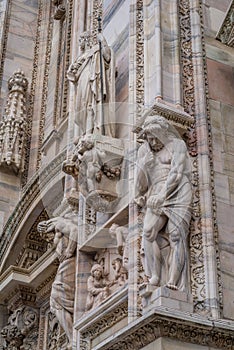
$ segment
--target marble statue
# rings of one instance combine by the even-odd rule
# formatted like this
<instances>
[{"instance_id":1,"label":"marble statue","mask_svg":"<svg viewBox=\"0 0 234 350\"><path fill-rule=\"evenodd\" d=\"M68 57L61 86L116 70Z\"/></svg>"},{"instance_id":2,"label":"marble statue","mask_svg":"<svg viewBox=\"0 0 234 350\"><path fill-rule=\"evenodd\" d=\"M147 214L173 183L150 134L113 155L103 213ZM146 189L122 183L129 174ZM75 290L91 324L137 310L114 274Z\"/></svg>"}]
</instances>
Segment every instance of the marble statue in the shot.
<instances>
[{"instance_id":1,"label":"marble statue","mask_svg":"<svg viewBox=\"0 0 234 350\"><path fill-rule=\"evenodd\" d=\"M110 295L110 288L111 282L107 281L104 277L103 268L100 264L94 264L92 268L91 269L91 276L88 278L87 283L87 288L88 292L86 304L86 311L88 311L96 307Z\"/></svg>"},{"instance_id":2,"label":"marble statue","mask_svg":"<svg viewBox=\"0 0 234 350\"><path fill-rule=\"evenodd\" d=\"M109 231L110 235L114 238L116 239L117 246L117 250L119 255L122 256L122 264L126 271L128 270L128 258L129 254L128 241L128 228L123 226L121 226L115 223L113 223L110 228Z\"/></svg>"},{"instance_id":3,"label":"marble statue","mask_svg":"<svg viewBox=\"0 0 234 350\"><path fill-rule=\"evenodd\" d=\"M176 290L186 290L188 279L188 257L187 238L191 214L191 207L192 193L190 177L191 173L189 156L187 150L186 145L177 132L164 117L154 115L146 118L142 128L142 136L145 140L138 150L138 158L136 172L136 195L135 202L141 207L145 208L145 214L143 228L142 246L143 256L143 263L146 275L149 279L150 284L156 286L162 285L161 267L162 259L160 247L158 243L158 239L161 234L166 234L169 244L169 254L166 262L167 266L167 276L163 276L167 287Z\"/></svg>"},{"instance_id":4,"label":"marble statue","mask_svg":"<svg viewBox=\"0 0 234 350\"><path fill-rule=\"evenodd\" d=\"M107 136L114 137L114 122L110 104L114 102L114 61L112 52L101 32L97 34L98 44L93 45L91 35L89 32L83 32L80 37L80 55L73 64L70 65L67 75L68 79L75 84L76 92L76 112L75 120L81 131L81 135L88 133L102 134ZM102 70L103 94L103 100L102 102L101 81L101 72ZM102 66L100 63L100 48L99 43L101 46L101 56Z\"/></svg>"},{"instance_id":5,"label":"marble statue","mask_svg":"<svg viewBox=\"0 0 234 350\"><path fill-rule=\"evenodd\" d=\"M118 257L112 261L112 265L114 272L114 276L115 278L113 283L119 287L124 286L126 283L128 279L128 271L124 265L123 264L123 259Z\"/></svg>"},{"instance_id":6,"label":"marble statue","mask_svg":"<svg viewBox=\"0 0 234 350\"><path fill-rule=\"evenodd\" d=\"M80 143L78 145L78 160L80 165L79 170L80 170L79 185L83 193L90 193L96 189L96 183L100 183L102 176L102 167L106 156L105 152L98 149L98 148L94 147L94 143L91 138L87 135L80 139Z\"/></svg>"},{"instance_id":7,"label":"marble statue","mask_svg":"<svg viewBox=\"0 0 234 350\"><path fill-rule=\"evenodd\" d=\"M70 347L71 349L72 337L74 304L75 282L75 254L77 243L78 228L77 215L68 213L61 217L56 217L38 224L38 230L44 239L51 241L52 238L56 249L56 253L59 260L59 265L55 279L52 285L52 288L50 300L50 305L51 311L55 314L66 334L70 343Z\"/></svg>"}]
</instances>

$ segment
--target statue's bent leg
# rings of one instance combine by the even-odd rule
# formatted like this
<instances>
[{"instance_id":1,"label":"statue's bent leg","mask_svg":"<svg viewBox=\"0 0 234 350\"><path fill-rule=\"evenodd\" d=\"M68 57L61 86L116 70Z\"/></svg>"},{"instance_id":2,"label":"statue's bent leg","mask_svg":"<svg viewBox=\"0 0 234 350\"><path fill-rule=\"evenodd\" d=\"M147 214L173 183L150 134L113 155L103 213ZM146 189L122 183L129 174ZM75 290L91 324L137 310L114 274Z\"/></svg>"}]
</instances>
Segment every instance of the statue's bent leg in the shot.
<instances>
[{"instance_id":1,"label":"statue's bent leg","mask_svg":"<svg viewBox=\"0 0 234 350\"><path fill-rule=\"evenodd\" d=\"M64 309L59 309L61 310L55 310L55 314L60 324L64 330L68 338L69 342L68 349L69 347L72 349L73 330L73 315Z\"/></svg>"},{"instance_id":2,"label":"statue's bent leg","mask_svg":"<svg viewBox=\"0 0 234 350\"><path fill-rule=\"evenodd\" d=\"M148 208L145 215L143 231L143 242L142 242L144 250L144 262L145 274L150 278L149 282L153 285L158 286L160 285L161 263L161 252L157 242L157 237L158 233L165 225L167 221L167 217L163 215L158 215L152 212L152 210Z\"/></svg>"},{"instance_id":3,"label":"statue's bent leg","mask_svg":"<svg viewBox=\"0 0 234 350\"><path fill-rule=\"evenodd\" d=\"M169 232L170 248L171 248L170 252L169 261L169 278L167 284L167 286L171 289L177 290L178 288L178 283L179 281L184 268L185 263L185 248L183 240L180 232L180 228L169 224Z\"/></svg>"}]
</instances>

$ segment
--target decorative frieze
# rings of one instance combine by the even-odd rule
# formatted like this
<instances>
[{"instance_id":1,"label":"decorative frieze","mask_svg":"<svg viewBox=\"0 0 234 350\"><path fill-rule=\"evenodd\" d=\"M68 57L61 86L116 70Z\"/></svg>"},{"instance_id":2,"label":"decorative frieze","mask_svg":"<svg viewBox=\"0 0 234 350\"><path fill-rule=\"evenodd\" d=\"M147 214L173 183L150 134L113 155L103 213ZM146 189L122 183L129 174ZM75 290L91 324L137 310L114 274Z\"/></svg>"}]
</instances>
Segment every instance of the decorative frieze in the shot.
<instances>
[{"instance_id":1,"label":"decorative frieze","mask_svg":"<svg viewBox=\"0 0 234 350\"><path fill-rule=\"evenodd\" d=\"M24 153L26 133L27 128L26 97L26 93L28 85L28 81L25 76L24 72L18 69L8 81L8 86L9 92L5 109L2 119L0 123L0 166L5 167L12 170L17 174L18 172L22 172L24 165Z\"/></svg>"},{"instance_id":2,"label":"decorative frieze","mask_svg":"<svg viewBox=\"0 0 234 350\"><path fill-rule=\"evenodd\" d=\"M120 331L115 333L115 337L110 337L98 347L98 350L140 350L161 337L165 337L186 343L194 344L198 345L227 350L233 350L234 342L234 336L229 334L232 328L233 331L233 324L230 329L228 323L226 323L226 327L222 324L217 322L216 324L201 317L194 316L188 313L183 315L179 312L163 307L158 307L153 311L143 316L131 325L131 327L127 326ZM85 347L82 350L90 349Z\"/></svg>"}]
</instances>

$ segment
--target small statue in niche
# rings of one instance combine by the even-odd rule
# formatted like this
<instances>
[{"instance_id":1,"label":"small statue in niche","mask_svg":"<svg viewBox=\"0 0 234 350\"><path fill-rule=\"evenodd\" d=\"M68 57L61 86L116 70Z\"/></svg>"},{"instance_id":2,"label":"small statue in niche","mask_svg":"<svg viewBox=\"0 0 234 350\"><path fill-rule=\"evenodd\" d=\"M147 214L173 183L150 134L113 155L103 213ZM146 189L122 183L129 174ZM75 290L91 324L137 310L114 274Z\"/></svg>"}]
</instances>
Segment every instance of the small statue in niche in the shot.
<instances>
[{"instance_id":1,"label":"small statue in niche","mask_svg":"<svg viewBox=\"0 0 234 350\"><path fill-rule=\"evenodd\" d=\"M67 213L62 217L56 217L38 224L38 231L45 240L49 241L53 241L59 261L59 265L55 279L52 285L52 288L50 300L50 309L56 316L64 330L68 338L69 342L68 349L71 349L73 336L72 332L73 328L74 299L75 287L75 254L77 245L78 227L77 214Z\"/></svg>"},{"instance_id":2,"label":"small statue in niche","mask_svg":"<svg viewBox=\"0 0 234 350\"><path fill-rule=\"evenodd\" d=\"M81 165L79 169L80 169L80 182L79 184L84 193L90 193L96 189L95 183L100 183L102 177L102 173L101 169L106 155L105 152L98 149L94 146L94 142L87 136L82 137L78 146L78 158Z\"/></svg>"},{"instance_id":3,"label":"small statue in niche","mask_svg":"<svg viewBox=\"0 0 234 350\"><path fill-rule=\"evenodd\" d=\"M102 302L111 294L110 291L109 287L111 286L111 282L107 280L104 276L103 267L99 264L94 264L92 268L91 269L91 275L88 279L87 283L87 287L88 293L86 303L86 311L88 311L94 308L99 305Z\"/></svg>"},{"instance_id":4,"label":"small statue in niche","mask_svg":"<svg viewBox=\"0 0 234 350\"><path fill-rule=\"evenodd\" d=\"M187 238L191 214L191 207L192 193L190 177L191 171L189 157L185 143L180 137L178 133L163 116L154 115L146 118L142 128L142 135L145 139L144 144L139 148L138 153L136 184L136 197L135 202L141 207L145 208L142 243L143 258L143 262L145 273L148 278L151 285L158 286L162 285L162 279L166 280L166 287L176 290L186 290L188 281L188 257ZM167 261L167 276L161 276L161 251L157 240L165 233L169 243L169 255Z\"/></svg>"},{"instance_id":5,"label":"small statue in niche","mask_svg":"<svg viewBox=\"0 0 234 350\"><path fill-rule=\"evenodd\" d=\"M114 137L115 132L114 127L114 120L112 120L114 115L111 111L111 105L114 101L115 97L115 87L114 74L115 74L113 54L104 37L100 32L97 36L98 43L93 45L91 33L85 32L81 34L79 41L80 43L80 55L73 64L70 65L67 75L68 79L75 84L76 90L76 114L75 118L76 122L79 126L81 135L88 133L102 134L107 136ZM102 115L104 107L104 117Z\"/></svg>"},{"instance_id":6,"label":"small statue in niche","mask_svg":"<svg viewBox=\"0 0 234 350\"><path fill-rule=\"evenodd\" d=\"M128 248L128 230L127 228L123 226L119 226L118 224L114 223L113 223L109 230L110 235L114 238L116 239L117 247L118 254L122 257L123 257L122 262L123 266L127 272L128 268L128 253L129 255Z\"/></svg>"},{"instance_id":7,"label":"small statue in niche","mask_svg":"<svg viewBox=\"0 0 234 350\"><path fill-rule=\"evenodd\" d=\"M123 262L122 258L116 257L112 262L112 266L114 270L115 278L116 279L112 282L119 287L124 286L126 282L128 279L128 273L127 269L123 266Z\"/></svg>"}]
</instances>

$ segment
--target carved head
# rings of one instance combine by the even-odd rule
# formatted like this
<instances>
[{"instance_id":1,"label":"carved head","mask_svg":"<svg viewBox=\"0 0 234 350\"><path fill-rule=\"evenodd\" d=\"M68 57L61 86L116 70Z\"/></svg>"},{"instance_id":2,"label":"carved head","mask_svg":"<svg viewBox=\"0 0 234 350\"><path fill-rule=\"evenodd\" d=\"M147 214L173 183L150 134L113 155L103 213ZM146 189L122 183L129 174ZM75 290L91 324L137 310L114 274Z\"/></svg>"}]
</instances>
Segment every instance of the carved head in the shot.
<instances>
[{"instance_id":1,"label":"carved head","mask_svg":"<svg viewBox=\"0 0 234 350\"><path fill-rule=\"evenodd\" d=\"M80 36L79 41L81 51L85 51L86 49L90 49L92 46L92 40L91 33L87 31L83 32Z\"/></svg>"},{"instance_id":2,"label":"carved head","mask_svg":"<svg viewBox=\"0 0 234 350\"><path fill-rule=\"evenodd\" d=\"M180 136L176 129L171 125L167 119L159 115L152 115L154 116L149 116L146 118L142 128L142 133L143 137L147 139L153 149L157 148L161 146L153 139L157 139L161 142L167 138L180 138Z\"/></svg>"},{"instance_id":3,"label":"carved head","mask_svg":"<svg viewBox=\"0 0 234 350\"><path fill-rule=\"evenodd\" d=\"M114 237L116 229L120 226L119 225L115 223L113 223L110 228L109 231L109 232L111 235L112 236L113 235Z\"/></svg>"},{"instance_id":4,"label":"carved head","mask_svg":"<svg viewBox=\"0 0 234 350\"><path fill-rule=\"evenodd\" d=\"M103 267L99 264L94 264L91 269L91 274L94 278L99 279L103 278Z\"/></svg>"},{"instance_id":5,"label":"carved head","mask_svg":"<svg viewBox=\"0 0 234 350\"><path fill-rule=\"evenodd\" d=\"M79 141L79 143L77 147L78 149L78 153L82 155L87 151L92 149L94 147L94 143L92 139L88 136L90 135L86 135L82 137Z\"/></svg>"}]
</instances>

